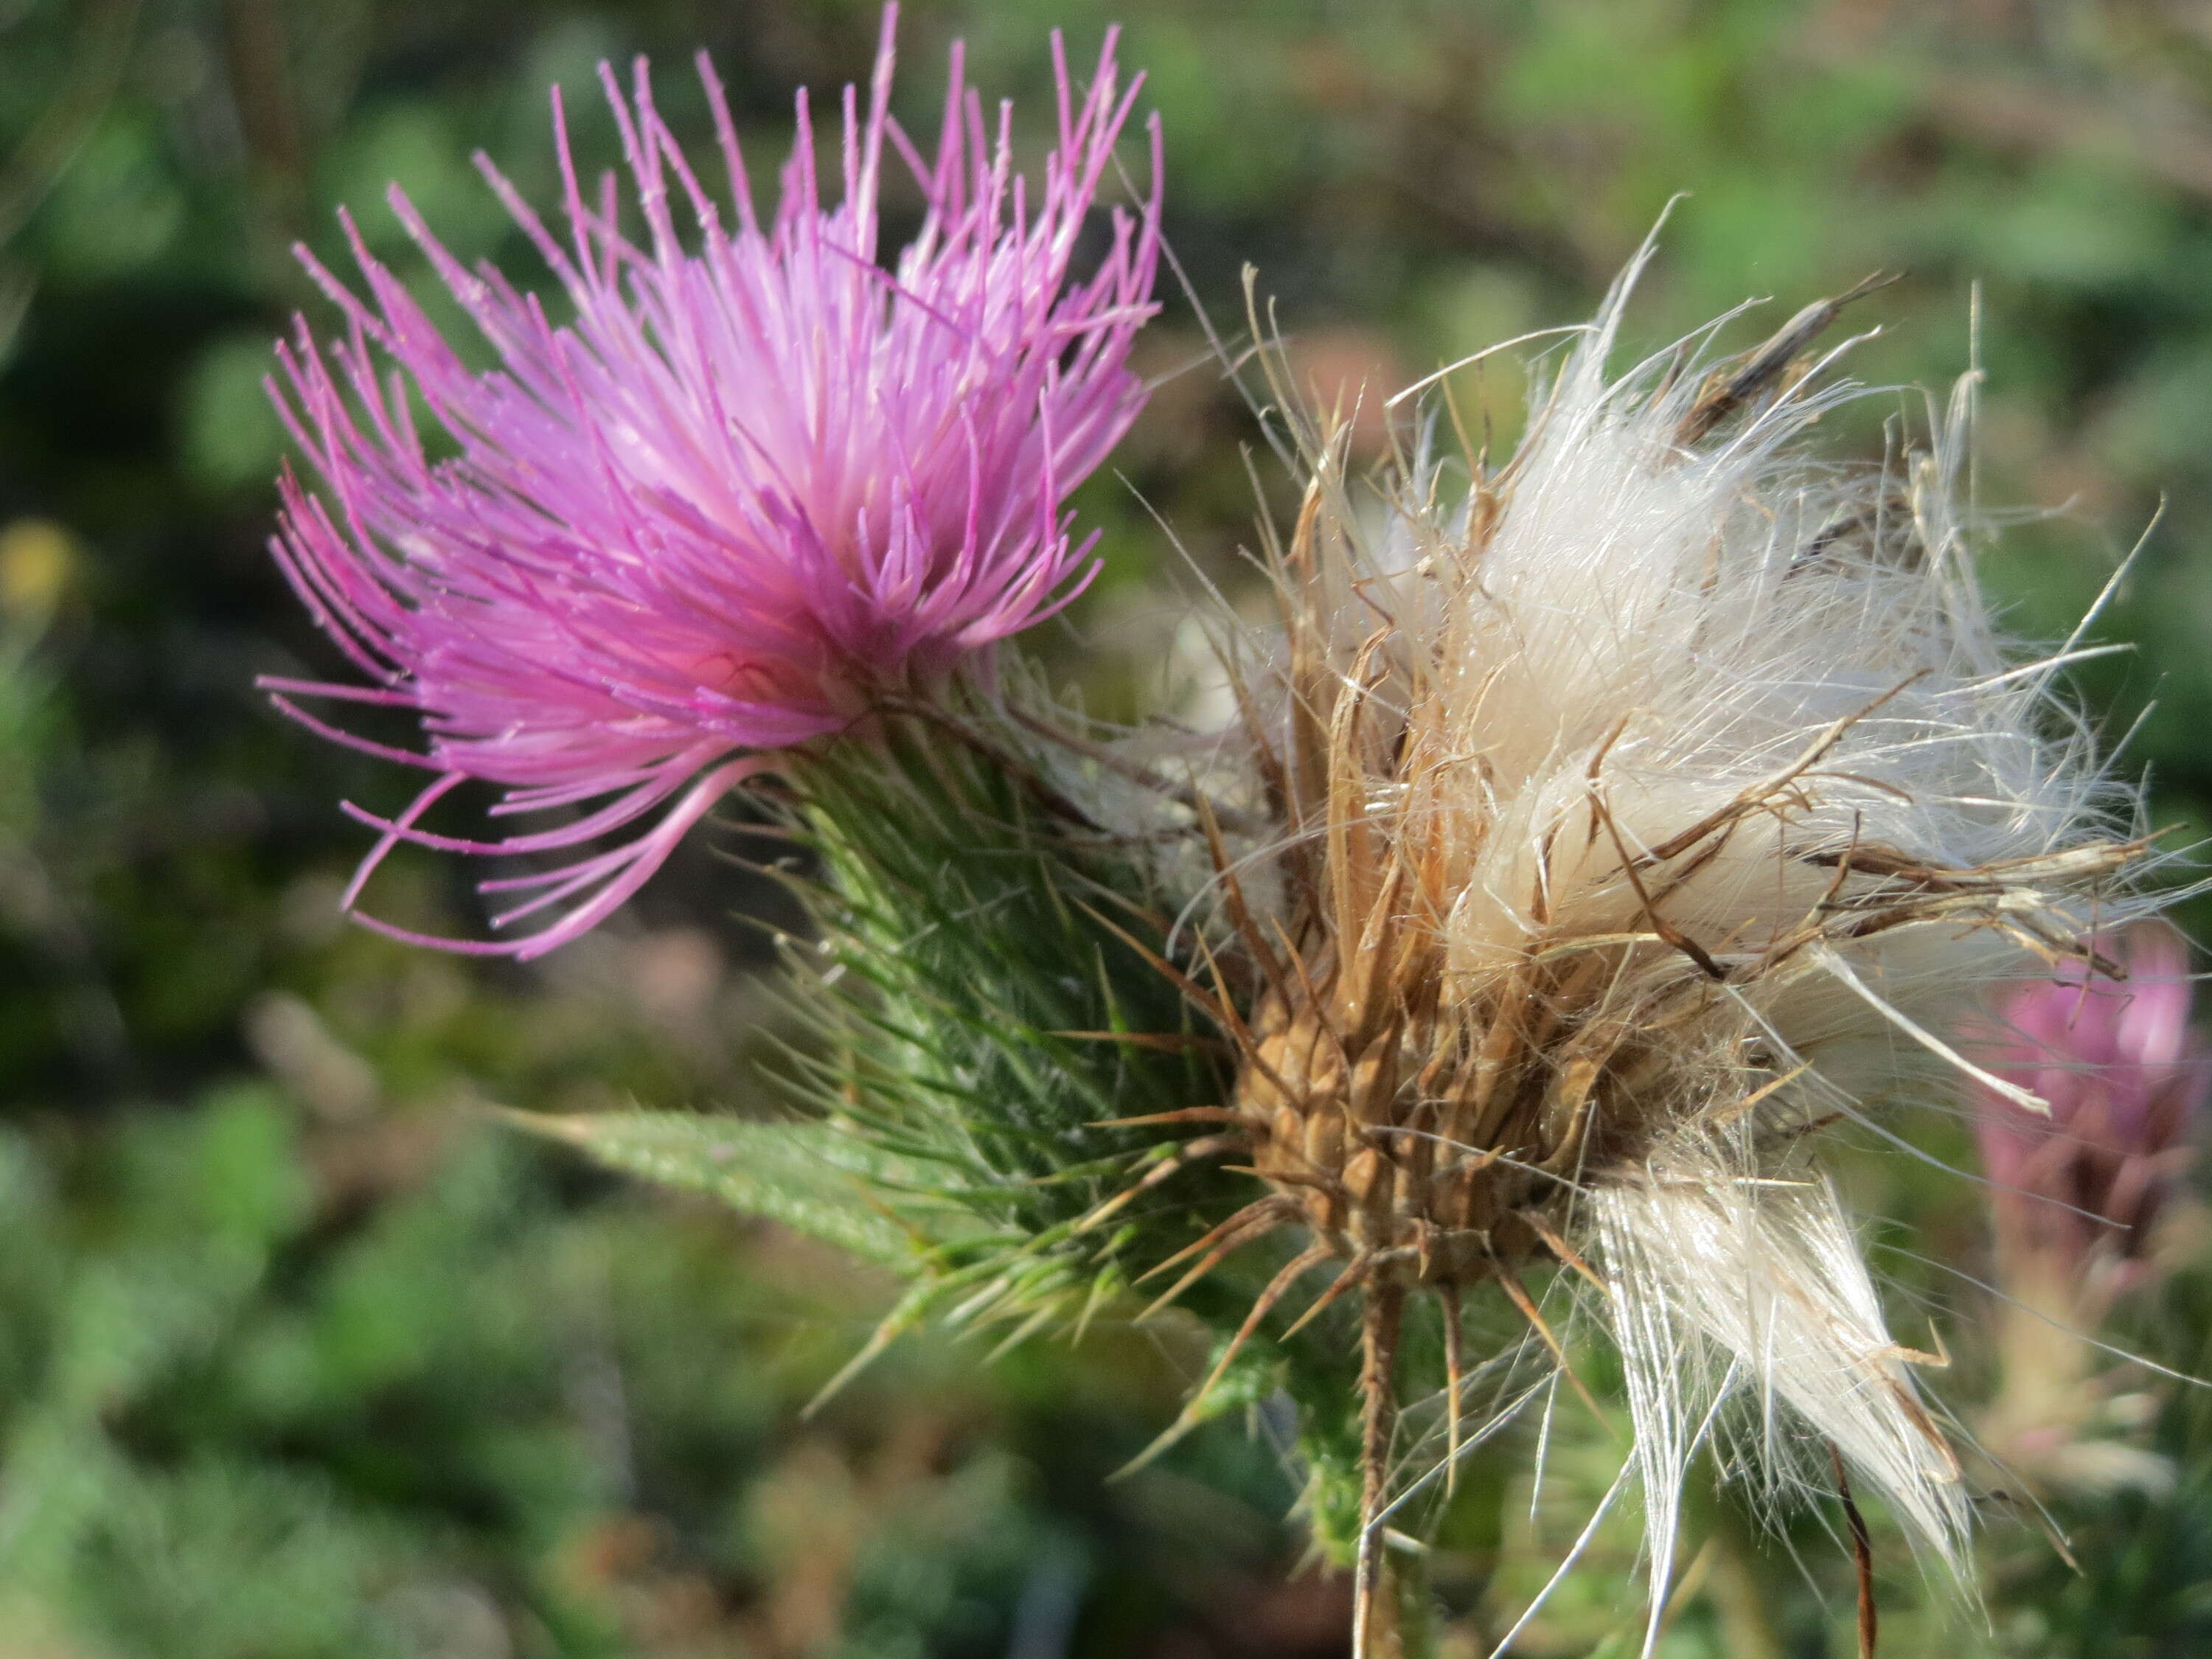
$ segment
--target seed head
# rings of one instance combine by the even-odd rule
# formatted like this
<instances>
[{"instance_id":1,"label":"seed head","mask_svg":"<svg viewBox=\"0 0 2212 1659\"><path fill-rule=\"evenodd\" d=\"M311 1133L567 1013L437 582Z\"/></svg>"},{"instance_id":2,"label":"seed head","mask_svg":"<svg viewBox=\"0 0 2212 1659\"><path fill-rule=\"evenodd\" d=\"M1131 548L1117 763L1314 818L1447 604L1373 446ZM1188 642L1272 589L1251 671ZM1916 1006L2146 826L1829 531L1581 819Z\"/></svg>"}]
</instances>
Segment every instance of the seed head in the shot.
<instances>
[{"instance_id":1,"label":"seed head","mask_svg":"<svg viewBox=\"0 0 2212 1659\"><path fill-rule=\"evenodd\" d=\"M1294 534L1275 558L1281 626L1233 641L1253 784L1273 835L1219 859L1242 1061L1235 1099L1267 1196L1253 1224L1303 1227L1346 1288L1390 1316L1414 1286L1442 1292L1455 1371L1459 1293L1495 1282L1557 1356L1559 1339L1521 1275L1549 1262L1590 1282L1625 1361L1657 1585L1667 1583L1683 1469L1709 1436L1735 1433L1738 1465L1827 1492L1832 1455L1955 1566L1968 1513L1957 1462L1916 1389L1835 1192L1813 1162L1813 1132L1844 1120L1886 1135L1877 1109L1968 1071L1997 1092L2031 1098L1937 1036L1993 987L2093 957L2084 930L2094 905L2135 907L2119 878L2139 856L2127 793L2108 785L2051 685L2057 664L2024 662L1986 617L1957 500L1972 386L1939 418L1933 446L1862 471L1808 458L1807 428L1850 392L1800 356L1844 301L1811 306L1758 350L1715 363L1703 335L1619 374L1608 364L1633 269L1565 360L1504 468L1416 446L1371 501L1346 475L1342 424L1305 418L1278 384L1306 492ZM1391 1406L1370 1399L1370 1534L1375 1531ZM1733 1428L1721 1404L1743 1393L1758 1402Z\"/></svg>"}]
</instances>

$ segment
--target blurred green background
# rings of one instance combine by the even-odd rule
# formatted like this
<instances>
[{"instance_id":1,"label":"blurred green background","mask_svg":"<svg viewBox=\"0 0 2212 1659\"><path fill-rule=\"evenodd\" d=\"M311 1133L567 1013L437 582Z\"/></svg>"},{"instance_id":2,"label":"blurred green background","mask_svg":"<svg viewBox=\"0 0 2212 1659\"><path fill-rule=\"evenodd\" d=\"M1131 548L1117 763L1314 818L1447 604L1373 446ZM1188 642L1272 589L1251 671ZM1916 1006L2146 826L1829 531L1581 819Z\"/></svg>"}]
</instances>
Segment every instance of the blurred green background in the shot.
<instances>
[{"instance_id":1,"label":"blurred green background","mask_svg":"<svg viewBox=\"0 0 2212 1659\"><path fill-rule=\"evenodd\" d=\"M396 806L408 780L287 726L251 690L254 674L335 668L264 554L283 440L258 386L290 313L332 320L288 252L295 240L341 264L333 209L350 204L378 253L420 272L380 194L397 179L454 251L540 276L467 158L479 146L540 201L554 179L544 90L561 82L586 161L614 156L592 64L648 52L679 131L704 131L689 53L714 52L763 173L785 153L791 90L864 76L878 21L872 0L541 4L460 0L0 0L0 1659L489 1659L635 1655L657 1659L1316 1659L1344 1652L1345 1585L1304 1569L1267 1414L1217 1425L1134 1480L1103 1480L1170 1417L1194 1362L1172 1335L1121 1330L999 1357L911 1340L811 1419L799 1408L870 1331L889 1287L793 1237L605 1177L495 1125L485 1108L766 1107L757 1057L779 1024L758 919L788 922L771 890L716 854L742 833L701 834L616 923L527 969L410 951L340 923L333 902L365 839L335 803ZM956 34L986 95L1012 94L1031 139L1048 112L1050 28L1083 60L1116 18L1167 128L1170 234L1195 296L1232 332L1249 260L1315 386L1404 381L1499 338L1583 316L1674 192L1686 191L1631 328L1651 346L1752 295L1775 295L1765 325L1880 266L1908 273L1855 314L1884 330L1855 360L1871 383L1947 387L1977 353L1986 372L1978 491L2020 513L1989 574L2020 633L2061 639L2164 501L2165 511L2099 637L2139 648L2083 667L2078 692L2154 781L2157 823L2212 824L2212 7L2184 0L1452 4L1441 0L998 0L907 9L900 108L926 125ZM2104 1360L2075 1387L2081 1428L2153 1455L2124 1490L2047 1492L2078 1573L2025 1502L1988 1504L1988 1616L1926 1586L1887 1534L1881 1562L1893 1654L2166 1656L2212 1652L2212 1415L2187 1388ZM1176 643L1188 568L1149 515L1157 508L1198 568L1232 580L1254 508L1240 450L1255 432L1178 297L1144 348L1156 399L1083 512L1104 530L1105 580L1042 645L1105 711L1133 710ZM1663 1650L1670 1659L1814 1659L1850 1652L1848 1556L1816 1521L1761 1544L1735 1498L1706 1504ZM1540 1494L1510 1440L1437 1540L1455 1655L1482 1654L1576 1530L1618 1453L1592 1426L1562 1428ZM1877 1236L1960 1362L1942 1388L1966 1421L1999 1385L1986 1296L1919 1257L1988 1274L1983 1221L1955 1183L1873 1158L1853 1174L1869 1204L1908 1223ZM1632 1517L1524 1640L1530 1655L1623 1654L1634 1619ZM2212 1308L2198 1224L2183 1211L2162 1288L2130 1304L2116 1339L2203 1371ZM453 933L479 926L466 871L400 855L374 891L382 915ZM1879 455L1886 421L1925 416L1903 391L1830 417L1839 453ZM1510 429L1523 372L1502 357L1455 386ZM1926 1133L1964 1158L1959 1127L1931 1114Z\"/></svg>"}]
</instances>

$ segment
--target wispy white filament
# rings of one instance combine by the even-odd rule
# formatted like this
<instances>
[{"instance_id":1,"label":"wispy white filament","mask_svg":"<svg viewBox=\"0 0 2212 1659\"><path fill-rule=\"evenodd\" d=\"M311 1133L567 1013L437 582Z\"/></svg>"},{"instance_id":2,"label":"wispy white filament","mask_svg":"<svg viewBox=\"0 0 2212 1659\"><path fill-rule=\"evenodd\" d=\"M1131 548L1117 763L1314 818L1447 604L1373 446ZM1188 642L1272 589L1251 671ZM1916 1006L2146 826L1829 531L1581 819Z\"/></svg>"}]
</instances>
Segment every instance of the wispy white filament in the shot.
<instances>
[{"instance_id":1,"label":"wispy white filament","mask_svg":"<svg viewBox=\"0 0 2212 1659\"><path fill-rule=\"evenodd\" d=\"M1968 1511L1956 1461L1918 1397L1904 1352L1890 1335L1865 1261L1830 1182L1814 1173L1793 1181L1744 1177L1726 1158L1677 1150L1641 1170L1593 1184L1588 1200L1604 1261L1654 1535L1673 1533L1682 1475L1694 1448L1686 1425L1740 1391L1753 1407L1748 1428L1738 1425L1740 1460L1778 1487L1806 1474L1822 1486L1832 1444L1861 1486L1878 1491L1901 1523L1949 1567L1962 1568Z\"/></svg>"}]
</instances>

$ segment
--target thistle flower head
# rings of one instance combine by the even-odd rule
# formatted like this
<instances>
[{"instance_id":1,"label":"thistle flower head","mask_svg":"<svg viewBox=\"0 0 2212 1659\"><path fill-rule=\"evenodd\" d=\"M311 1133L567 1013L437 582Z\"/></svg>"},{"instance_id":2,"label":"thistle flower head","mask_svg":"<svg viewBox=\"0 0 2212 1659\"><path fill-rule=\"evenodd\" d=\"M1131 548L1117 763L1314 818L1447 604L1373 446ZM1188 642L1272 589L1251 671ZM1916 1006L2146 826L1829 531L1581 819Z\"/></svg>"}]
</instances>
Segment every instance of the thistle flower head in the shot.
<instances>
[{"instance_id":1,"label":"thistle flower head","mask_svg":"<svg viewBox=\"0 0 2212 1659\"><path fill-rule=\"evenodd\" d=\"M1984 1063L2012 1091L1976 1086L1976 1127L2007 1264L2033 1272L2037 1262L2079 1282L2086 1276L2110 1281L2115 1291L2143 1275L2153 1225L2181 1173L2212 1076L2188 1023L2192 994L2185 944L2170 928L2148 925L2099 942L2121 977L2081 961L2063 962L2051 978L2012 990L1998 1005L2002 1028ZM2049 1109L2039 1113L2020 1103L2021 1092L2042 1100Z\"/></svg>"},{"instance_id":2,"label":"thistle flower head","mask_svg":"<svg viewBox=\"0 0 2212 1659\"><path fill-rule=\"evenodd\" d=\"M1369 1306L1368 1581L1393 1440L1389 1358L1410 1291L1441 1293L1455 1425L1461 1293L1496 1284L1556 1356L1555 1326L1522 1275L1558 1263L1589 1284L1624 1359L1656 1586L1667 1583L1682 1476L1703 1442L1734 1434L1733 1464L1826 1492L1833 1458L1955 1566L1968 1513L1957 1462L1915 1388L1836 1193L1813 1161L1811 1133L1839 1120L1887 1135L1876 1109L1963 1068L2027 1098L1936 1035L1978 995L2053 957L2081 960L2093 904L2127 906L2129 797L2107 784L2052 691L2053 663L2022 663L1984 615L1954 490L1971 414L1971 385L1940 420L1934 447L1871 471L1820 464L1803 452L1808 427L1848 392L1802 356L1844 301L1810 306L1755 351L1717 361L1702 336L1621 374L1609 362L1632 270L1559 369L1507 465L1453 471L1418 448L1372 503L1347 478L1340 431L1302 418L1281 386L1306 495L1295 533L1278 556L1280 631L1235 641L1253 782L1273 830L1218 860L1226 945L1220 1009L1243 1056L1234 1102L1265 1192L1224 1244L1289 1228Z\"/></svg>"},{"instance_id":3,"label":"thistle flower head","mask_svg":"<svg viewBox=\"0 0 2212 1659\"><path fill-rule=\"evenodd\" d=\"M941 131L925 155L889 115L895 9L888 8L870 88L844 92L840 198L825 201L805 96L774 216L757 216L725 98L702 55L735 222L685 158L655 107L642 61L628 92L602 67L644 236L621 228L614 175L589 192L576 173L555 93L565 227L550 226L481 157L479 167L560 283L561 308L448 254L396 186L390 204L496 359L475 370L346 222L366 292L357 295L302 253L349 326L325 344L301 323L270 389L320 486L286 475L276 557L302 599L369 684L270 683L283 708L317 730L436 774L394 821L348 808L382 832L353 890L398 840L487 854L559 852L620 831L629 840L548 873L483 884L526 895L495 926L550 911L552 925L519 940L458 947L534 956L589 928L646 880L687 827L774 751L849 727L878 701L928 690L1068 601L1093 568L1063 503L1126 429L1142 398L1126 355L1150 305L1159 230L1156 125L1153 193L1134 216L1115 210L1103 257L1075 276L1078 243L1136 94L1118 82L1109 33L1087 92L1078 93L1055 36L1058 131L1039 185L1015 173L1009 111L989 125L954 52ZM557 828L482 841L434 836L416 827L432 804L469 779L502 789L495 816L569 811ZM415 756L334 731L289 701L301 694L420 711L428 752ZM888 168L909 172L924 198L921 228L894 254L879 247L879 204ZM447 459L418 426L418 408L437 426Z\"/></svg>"}]
</instances>

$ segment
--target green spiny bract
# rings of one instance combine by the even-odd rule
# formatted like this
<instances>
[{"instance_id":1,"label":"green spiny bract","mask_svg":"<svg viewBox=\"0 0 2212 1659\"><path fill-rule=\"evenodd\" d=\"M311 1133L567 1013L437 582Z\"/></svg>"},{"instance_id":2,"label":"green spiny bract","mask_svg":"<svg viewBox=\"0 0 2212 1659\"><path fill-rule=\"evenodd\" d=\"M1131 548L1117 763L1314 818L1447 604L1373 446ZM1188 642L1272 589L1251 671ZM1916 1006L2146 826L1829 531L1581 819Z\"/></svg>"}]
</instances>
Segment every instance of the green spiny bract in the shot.
<instances>
[{"instance_id":1,"label":"green spiny bract","mask_svg":"<svg viewBox=\"0 0 2212 1659\"><path fill-rule=\"evenodd\" d=\"M884 715L866 741L826 745L789 763L784 828L813 854L811 872L787 877L813 921L814 939L785 940L796 1028L777 1066L807 1115L798 1122L646 1112L538 1122L615 1167L707 1194L892 1268L908 1289L846 1376L901 1332L925 1321L992 1334L1000 1346L1176 1305L1212 1337L1211 1376L1167 1436L1287 1388L1298 1401L1315 1468L1333 1468L1356 1447L1350 1329L1338 1313L1297 1338L1297 1364L1263 1335L1231 1342L1283 1251L1227 1252L1218 1234L1250 1198L1250 1176L1224 1167L1231 1053L1193 991L1213 972L1208 945L1176 921L1188 901L1188 872L1209 872L1204 830L1186 792L1082 735L1086 724L1010 665L1001 691ZM1357 1511L1320 1494L1308 1503L1329 1554L1348 1549Z\"/></svg>"},{"instance_id":2,"label":"green spiny bract","mask_svg":"<svg viewBox=\"0 0 2212 1659\"><path fill-rule=\"evenodd\" d=\"M822 1041L793 1067L823 1115L864 1143L906 1161L912 1181L892 1201L928 1219L910 1310L935 1310L961 1323L1080 1324L1117 1293L1198 1237L1235 1202L1218 1169L1182 1158L1167 1126L1124 1121L1219 1108L1227 1088L1218 1042L1169 977L1154 970L1173 921L1147 848L1108 829L1099 796L1127 785L1052 751L978 698L949 714L893 717L876 745L842 745L794 769L800 828L819 854L821 878L805 888L822 937L794 951ZM1113 1200L1152 1176L1139 1198L1105 1213Z\"/></svg>"}]
</instances>

